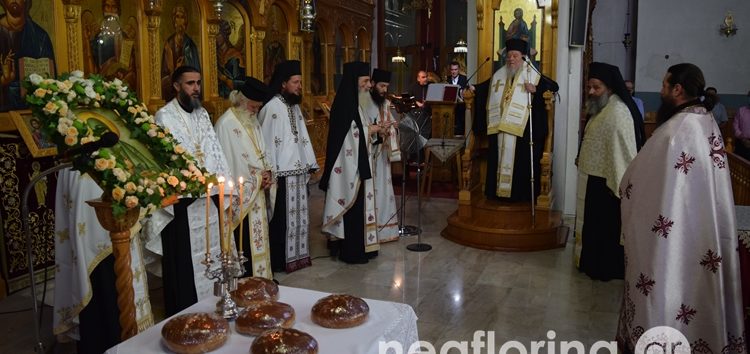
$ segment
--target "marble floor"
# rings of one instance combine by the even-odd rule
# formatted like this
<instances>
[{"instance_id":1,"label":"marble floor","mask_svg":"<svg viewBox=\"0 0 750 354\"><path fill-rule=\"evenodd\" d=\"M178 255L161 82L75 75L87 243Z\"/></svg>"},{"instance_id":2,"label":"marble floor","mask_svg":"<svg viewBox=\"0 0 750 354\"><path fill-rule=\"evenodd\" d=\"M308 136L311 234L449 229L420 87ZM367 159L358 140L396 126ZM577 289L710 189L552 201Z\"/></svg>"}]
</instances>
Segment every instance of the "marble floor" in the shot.
<instances>
[{"instance_id":1,"label":"marble floor","mask_svg":"<svg viewBox=\"0 0 750 354\"><path fill-rule=\"evenodd\" d=\"M434 247L430 252L418 253L407 250L406 245L417 242L416 236L404 237L397 241L382 245L379 256L365 265L348 265L328 257L324 239L317 224L311 228L311 245L314 266L289 274L277 274L276 278L284 285L330 292L343 292L362 297L406 303L412 306L419 318L418 327L420 340L431 342L437 348L447 341L471 341L475 331L493 331L498 350L504 341L517 340L530 348L530 341L548 340L549 331L554 331L556 341L577 340L588 346L597 341L612 341L616 330L623 283L619 281L602 282L591 280L577 271L573 264L572 235L564 249L525 253L494 252L464 247L442 238L439 233L446 225L447 216L456 209L456 200L434 198L424 203L421 221L424 232L421 241ZM30 297L22 292L0 301L0 353L32 352L33 336L30 311L8 314L4 312L30 307ZM51 308L46 307L42 330L48 352L72 353L66 346L55 345L51 332ZM416 197L407 200L407 224L416 224ZM323 196L316 186L311 186L311 206L323 205ZM311 221L321 220L322 207L312 207ZM152 296L154 309L160 308L159 296Z\"/></svg>"}]
</instances>

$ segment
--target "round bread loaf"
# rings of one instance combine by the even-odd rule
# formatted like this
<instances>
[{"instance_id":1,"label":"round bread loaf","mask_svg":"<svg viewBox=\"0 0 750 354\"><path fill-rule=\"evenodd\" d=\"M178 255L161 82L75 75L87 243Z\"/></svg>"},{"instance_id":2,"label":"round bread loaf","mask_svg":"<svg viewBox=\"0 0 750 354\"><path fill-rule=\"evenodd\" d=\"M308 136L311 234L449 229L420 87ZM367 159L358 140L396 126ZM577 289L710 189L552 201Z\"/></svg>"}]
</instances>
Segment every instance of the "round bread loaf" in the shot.
<instances>
[{"instance_id":1,"label":"round bread loaf","mask_svg":"<svg viewBox=\"0 0 750 354\"><path fill-rule=\"evenodd\" d=\"M175 353L184 354L204 353L212 351L222 346L228 339L230 332L229 324L227 320L217 315L209 313L191 313L180 315L172 318L164 325L161 332L164 342L169 349Z\"/></svg>"},{"instance_id":2,"label":"round bread loaf","mask_svg":"<svg viewBox=\"0 0 750 354\"><path fill-rule=\"evenodd\" d=\"M369 313L369 307L363 299L349 295L329 295L317 301L312 308L312 320L318 325L329 328L349 328L357 326L365 322Z\"/></svg>"},{"instance_id":3,"label":"round bread loaf","mask_svg":"<svg viewBox=\"0 0 750 354\"><path fill-rule=\"evenodd\" d=\"M257 336L267 330L278 328L291 328L295 321L295 311L291 306L285 303L267 301L269 302L260 302L254 303L247 307L241 312L236 320L235 325L237 332L253 336Z\"/></svg>"},{"instance_id":4,"label":"round bread loaf","mask_svg":"<svg viewBox=\"0 0 750 354\"><path fill-rule=\"evenodd\" d=\"M279 287L271 280L260 277L249 277L239 283L236 290L231 291L231 297L239 307L246 307L254 302L265 301L274 301L278 299Z\"/></svg>"},{"instance_id":5,"label":"round bread loaf","mask_svg":"<svg viewBox=\"0 0 750 354\"><path fill-rule=\"evenodd\" d=\"M312 336L304 332L294 329L288 328L278 328L266 331L254 339L250 349L250 354L318 354L318 343Z\"/></svg>"}]
</instances>

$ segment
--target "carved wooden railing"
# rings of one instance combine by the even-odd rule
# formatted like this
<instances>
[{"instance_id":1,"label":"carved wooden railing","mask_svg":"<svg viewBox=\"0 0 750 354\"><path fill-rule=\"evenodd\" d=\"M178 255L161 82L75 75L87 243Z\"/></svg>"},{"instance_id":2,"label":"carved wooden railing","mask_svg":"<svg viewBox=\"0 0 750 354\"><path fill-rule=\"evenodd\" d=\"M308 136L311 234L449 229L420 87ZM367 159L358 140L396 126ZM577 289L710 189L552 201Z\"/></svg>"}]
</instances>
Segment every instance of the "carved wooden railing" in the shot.
<instances>
[{"instance_id":1,"label":"carved wooden railing","mask_svg":"<svg viewBox=\"0 0 750 354\"><path fill-rule=\"evenodd\" d=\"M730 173L735 206L736 205L750 205L750 161L747 160L732 152L727 152Z\"/></svg>"},{"instance_id":2,"label":"carved wooden railing","mask_svg":"<svg viewBox=\"0 0 750 354\"><path fill-rule=\"evenodd\" d=\"M460 218L471 218L471 203L481 199L482 185L482 166L478 159L478 151L481 146L481 142L472 130L468 134L466 146L461 157L462 182L459 193L459 206L458 213ZM541 189L535 205L539 209L551 209L554 200L551 179L552 175L554 119L554 94L548 91L544 93L545 104L548 120L548 132L541 161L540 182ZM470 125L473 120L474 93L467 90L464 94L464 100L466 104L466 124Z\"/></svg>"},{"instance_id":3,"label":"carved wooden railing","mask_svg":"<svg viewBox=\"0 0 750 354\"><path fill-rule=\"evenodd\" d=\"M540 182L540 193L536 201L537 209L551 209L553 201L553 194L551 182L552 172L552 166L553 156L552 149L554 141L553 139L554 127L554 94L550 91L546 91L543 95L545 102L545 108L547 115L548 132L545 141L544 150L541 161Z\"/></svg>"}]
</instances>

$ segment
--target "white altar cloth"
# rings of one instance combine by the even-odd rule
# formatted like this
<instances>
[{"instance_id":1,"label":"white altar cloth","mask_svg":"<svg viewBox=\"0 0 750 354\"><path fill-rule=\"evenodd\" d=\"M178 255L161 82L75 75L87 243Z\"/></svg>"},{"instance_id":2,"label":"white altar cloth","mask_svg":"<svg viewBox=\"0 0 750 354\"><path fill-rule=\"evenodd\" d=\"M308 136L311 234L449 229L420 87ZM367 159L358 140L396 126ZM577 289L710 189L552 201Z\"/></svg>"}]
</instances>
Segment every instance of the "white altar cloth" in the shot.
<instances>
[{"instance_id":1,"label":"white altar cloth","mask_svg":"<svg viewBox=\"0 0 750 354\"><path fill-rule=\"evenodd\" d=\"M377 354L380 342L396 341L402 344L405 353L413 343L418 342L417 317L411 306L405 304L368 299L364 299L370 308L369 318L363 325L347 329L328 329L313 323L311 319L311 308L317 300L331 294L322 292L290 287L280 286L279 301L292 305L296 314L296 320L293 328L303 331L313 336L319 343L319 353L326 354ZM125 353L149 354L154 353L169 353L161 338L161 330L166 321L164 320L122 343L108 350L106 354ZM240 334L234 330L234 321L230 321L232 333L225 345L211 353L248 353L254 337ZM178 314L197 312L213 312L218 298L210 297L184 310Z\"/></svg>"}]
</instances>

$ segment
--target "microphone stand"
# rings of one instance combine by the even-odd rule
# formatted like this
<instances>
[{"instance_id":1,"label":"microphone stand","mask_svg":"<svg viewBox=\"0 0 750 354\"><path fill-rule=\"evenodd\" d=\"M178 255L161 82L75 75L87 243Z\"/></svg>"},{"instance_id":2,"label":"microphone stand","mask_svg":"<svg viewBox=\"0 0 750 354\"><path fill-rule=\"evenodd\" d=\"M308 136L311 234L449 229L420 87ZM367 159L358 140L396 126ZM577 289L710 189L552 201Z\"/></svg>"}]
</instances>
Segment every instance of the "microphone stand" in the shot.
<instances>
[{"instance_id":1,"label":"microphone stand","mask_svg":"<svg viewBox=\"0 0 750 354\"><path fill-rule=\"evenodd\" d=\"M558 84L553 80L543 74L534 66L532 61L527 57L526 56L522 56L524 62L526 62L539 76L540 74L540 79L545 81L550 84L554 87L558 87L557 89L551 89L556 95L557 93L558 88L559 89Z\"/></svg>"},{"instance_id":2,"label":"microphone stand","mask_svg":"<svg viewBox=\"0 0 750 354\"><path fill-rule=\"evenodd\" d=\"M490 57L487 57L483 63L479 65L479 66L467 79L467 84L468 86L470 81L476 74L486 63L490 61Z\"/></svg>"},{"instance_id":3,"label":"microphone stand","mask_svg":"<svg viewBox=\"0 0 750 354\"><path fill-rule=\"evenodd\" d=\"M47 176L60 170L73 166L73 162L65 162L48 169L40 173L31 179L24 191L22 197L22 203L21 218L23 225L24 234L26 235L26 240L29 274L31 289L32 307L34 322L34 340L35 338L34 352L39 353L45 353L44 345L41 340L40 333L41 321L37 319L39 311L37 300L36 285L34 274L34 269L35 257L33 256L32 237L30 230L29 220L28 216L29 212L28 201L28 196L38 181Z\"/></svg>"},{"instance_id":4,"label":"microphone stand","mask_svg":"<svg viewBox=\"0 0 750 354\"><path fill-rule=\"evenodd\" d=\"M417 243L411 244L406 247L408 250L416 252L425 252L431 250L432 246L428 244L422 243L421 214L421 190L420 186L421 176L422 170L420 160L420 153L421 147L417 149L417 182L416 186L417 190L418 215L417 216L417 237L418 235ZM420 140L419 131L421 131L421 126L415 138Z\"/></svg>"},{"instance_id":5,"label":"microphone stand","mask_svg":"<svg viewBox=\"0 0 750 354\"><path fill-rule=\"evenodd\" d=\"M529 114L529 138L530 160L530 170L531 210L531 220L532 228L535 228L535 222L536 218L535 209L535 189L534 166L534 150L533 127L533 116L532 97L531 92L527 92L527 98ZM526 61L526 57L524 57L524 62L526 65L526 83L530 83L531 64Z\"/></svg>"}]
</instances>

